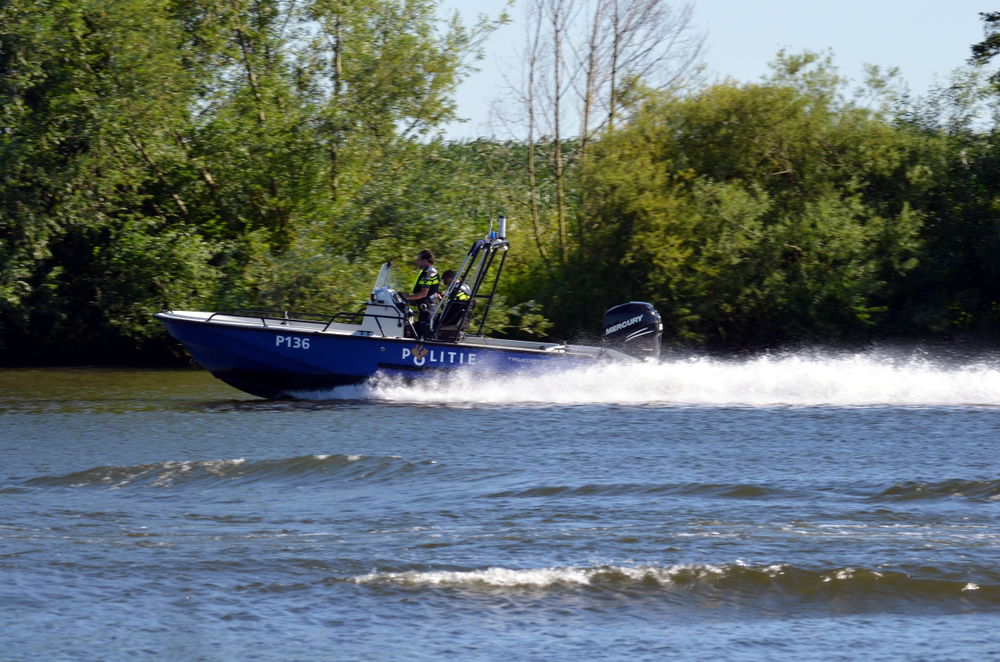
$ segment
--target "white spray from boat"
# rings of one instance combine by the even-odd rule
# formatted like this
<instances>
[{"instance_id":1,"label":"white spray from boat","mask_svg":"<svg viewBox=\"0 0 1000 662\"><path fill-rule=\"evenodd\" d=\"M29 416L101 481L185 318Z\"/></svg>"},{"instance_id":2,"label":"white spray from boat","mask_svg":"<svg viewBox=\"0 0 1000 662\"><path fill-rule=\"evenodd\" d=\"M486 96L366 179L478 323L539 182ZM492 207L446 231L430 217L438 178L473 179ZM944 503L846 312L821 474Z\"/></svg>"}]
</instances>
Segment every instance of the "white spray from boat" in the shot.
<instances>
[{"instance_id":1,"label":"white spray from boat","mask_svg":"<svg viewBox=\"0 0 1000 662\"><path fill-rule=\"evenodd\" d=\"M909 357L901 358L871 353L835 356L796 353L737 361L700 357L692 357L638 364L611 364L564 372L506 377L459 376L408 382L386 380L319 393L295 395L312 399L357 399L404 403L466 406L487 405L566 405L581 404L761 406L1000 406L1000 362L993 360L964 361L957 365L945 361Z\"/></svg>"}]
</instances>

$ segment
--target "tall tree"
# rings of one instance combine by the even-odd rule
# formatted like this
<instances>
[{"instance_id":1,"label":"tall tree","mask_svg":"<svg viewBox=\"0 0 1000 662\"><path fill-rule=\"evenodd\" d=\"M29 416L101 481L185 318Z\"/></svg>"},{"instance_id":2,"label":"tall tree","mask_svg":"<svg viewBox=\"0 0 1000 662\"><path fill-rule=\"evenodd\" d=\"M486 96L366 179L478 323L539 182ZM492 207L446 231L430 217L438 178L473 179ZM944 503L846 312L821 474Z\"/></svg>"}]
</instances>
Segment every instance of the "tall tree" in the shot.
<instances>
[{"instance_id":1,"label":"tall tree","mask_svg":"<svg viewBox=\"0 0 1000 662\"><path fill-rule=\"evenodd\" d=\"M927 189L924 139L893 126L892 119L853 105L840 98L841 83L827 62L811 54L780 57L772 78L760 84L719 83L685 95L662 93L643 105L633 118L595 145L592 163L583 174L584 211L593 224L593 249L574 280L586 294L547 303L559 323L571 318L586 319L623 300L641 298L655 302L678 337L695 342L754 342L860 334L887 320L890 284L913 270L919 253L919 235L923 214L912 205Z\"/></svg>"},{"instance_id":2,"label":"tall tree","mask_svg":"<svg viewBox=\"0 0 1000 662\"><path fill-rule=\"evenodd\" d=\"M181 306L204 299L211 284L210 252L193 227L195 197L184 154L172 137L193 99L193 87L177 57L180 42L166 2L131 0L113 2L39 0L5 4L0 16L0 169L5 175L0 184L0 310L5 327L4 341L17 331L37 345L69 348L96 343L114 347L117 338L143 338L151 332L151 313L169 300Z\"/></svg>"},{"instance_id":3,"label":"tall tree","mask_svg":"<svg viewBox=\"0 0 1000 662\"><path fill-rule=\"evenodd\" d=\"M495 23L485 19L469 31L456 20L440 21L434 0L72 0L21 0L0 5L0 216L0 341L78 350L83 347L131 347L163 332L151 315L161 306L282 304L302 265L301 250L322 248L331 274L366 260L371 247L404 234L408 219L388 211L386 201L399 199L400 174L428 164L425 144L438 126L456 115L452 93ZM341 291L329 302L339 304L353 293Z\"/></svg>"},{"instance_id":4,"label":"tall tree","mask_svg":"<svg viewBox=\"0 0 1000 662\"><path fill-rule=\"evenodd\" d=\"M984 24L985 39L972 46L972 55L969 59L969 63L982 66L990 62L996 55L1000 54L1000 12L981 12L980 16ZM993 75L994 82L1000 83L1000 71Z\"/></svg>"}]
</instances>

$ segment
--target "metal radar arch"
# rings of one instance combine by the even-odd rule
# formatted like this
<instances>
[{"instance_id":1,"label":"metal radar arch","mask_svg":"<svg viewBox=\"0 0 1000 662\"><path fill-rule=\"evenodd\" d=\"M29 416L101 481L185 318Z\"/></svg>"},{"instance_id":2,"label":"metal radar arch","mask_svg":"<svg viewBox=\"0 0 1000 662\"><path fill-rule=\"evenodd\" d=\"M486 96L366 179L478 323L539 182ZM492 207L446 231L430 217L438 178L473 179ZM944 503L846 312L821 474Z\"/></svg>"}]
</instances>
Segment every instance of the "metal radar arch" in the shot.
<instances>
[{"instance_id":1,"label":"metal radar arch","mask_svg":"<svg viewBox=\"0 0 1000 662\"><path fill-rule=\"evenodd\" d=\"M506 218L502 213L499 217L498 231L493 231L493 221L486 237L475 242L445 293L431 320L431 331L433 339L459 341L463 339L479 301L486 301L475 336L483 337L486 321L494 300L505 263L510 244L506 237ZM471 294L468 300L460 301L455 298L462 285L468 285ZM499 253L500 259L494 274L489 274Z\"/></svg>"}]
</instances>

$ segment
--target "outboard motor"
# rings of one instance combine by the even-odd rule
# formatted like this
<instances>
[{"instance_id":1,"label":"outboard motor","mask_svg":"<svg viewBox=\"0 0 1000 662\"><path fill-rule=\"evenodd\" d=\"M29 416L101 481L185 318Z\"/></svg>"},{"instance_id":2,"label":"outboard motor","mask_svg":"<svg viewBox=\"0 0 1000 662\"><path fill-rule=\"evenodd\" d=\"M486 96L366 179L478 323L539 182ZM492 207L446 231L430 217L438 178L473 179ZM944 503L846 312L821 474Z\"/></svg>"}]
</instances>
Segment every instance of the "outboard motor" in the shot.
<instances>
[{"instance_id":1,"label":"outboard motor","mask_svg":"<svg viewBox=\"0 0 1000 662\"><path fill-rule=\"evenodd\" d=\"M626 354L636 358L659 358L663 326L660 315L651 304L643 302L631 302L614 307L606 312L603 319L604 332L603 346Z\"/></svg>"}]
</instances>

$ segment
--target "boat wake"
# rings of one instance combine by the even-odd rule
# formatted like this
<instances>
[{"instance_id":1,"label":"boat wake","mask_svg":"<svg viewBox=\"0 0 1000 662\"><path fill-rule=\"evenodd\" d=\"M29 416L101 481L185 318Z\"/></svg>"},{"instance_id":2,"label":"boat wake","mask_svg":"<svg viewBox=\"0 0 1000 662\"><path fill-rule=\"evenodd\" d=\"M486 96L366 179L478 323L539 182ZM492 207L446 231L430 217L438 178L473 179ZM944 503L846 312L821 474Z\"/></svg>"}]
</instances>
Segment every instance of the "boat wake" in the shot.
<instances>
[{"instance_id":1,"label":"boat wake","mask_svg":"<svg viewBox=\"0 0 1000 662\"><path fill-rule=\"evenodd\" d=\"M613 591L658 590L669 589L711 593L717 597L726 593L735 598L756 600L768 595L824 601L834 598L856 597L865 600L891 598L913 600L930 600L937 604L943 599L976 600L985 604L997 604L1000 596L997 585L988 583L996 580L996 574L982 567L974 572L985 578L975 582L929 568L921 568L919 574L897 570L843 567L821 570L801 568L786 564L753 567L737 564L686 564L667 566L622 566L562 567L531 569L516 569L493 567L479 570L445 571L375 572L355 577L349 581L365 585L397 585L411 588L446 587L470 590L520 590L588 587Z\"/></svg>"},{"instance_id":2,"label":"boat wake","mask_svg":"<svg viewBox=\"0 0 1000 662\"><path fill-rule=\"evenodd\" d=\"M419 404L469 406L483 404L536 405L569 404L793 406L1000 406L1000 364L994 361L965 362L958 365L922 358L898 358L873 354L858 354L842 357L795 354L734 361L697 357L642 364L613 364L555 373L488 378L461 376L413 381L375 379L363 385L342 387L323 392L293 394L297 397L315 400L368 400Z\"/></svg>"}]
</instances>

